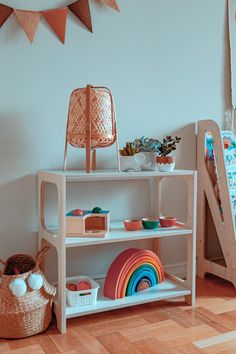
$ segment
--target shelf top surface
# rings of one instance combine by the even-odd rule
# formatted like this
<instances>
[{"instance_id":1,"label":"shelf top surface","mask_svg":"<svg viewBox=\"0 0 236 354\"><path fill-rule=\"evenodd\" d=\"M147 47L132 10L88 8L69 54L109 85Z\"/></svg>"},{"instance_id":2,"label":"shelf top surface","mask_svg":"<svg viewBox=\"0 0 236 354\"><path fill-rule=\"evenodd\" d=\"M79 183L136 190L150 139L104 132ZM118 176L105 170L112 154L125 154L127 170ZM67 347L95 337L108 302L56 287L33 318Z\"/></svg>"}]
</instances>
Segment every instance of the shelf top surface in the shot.
<instances>
[{"instance_id":1,"label":"shelf top surface","mask_svg":"<svg viewBox=\"0 0 236 354\"><path fill-rule=\"evenodd\" d=\"M86 171L74 170L68 170L65 172L61 170L49 170L41 171L40 174L45 174L57 176L65 176L67 181L79 181L102 180L107 180L107 179L111 180L134 179L139 179L153 177L176 176L189 176L193 175L195 171L191 170L177 170L177 169L171 172L150 171L132 172L120 172L116 170L98 170L94 172L89 173L89 175Z\"/></svg>"}]
</instances>

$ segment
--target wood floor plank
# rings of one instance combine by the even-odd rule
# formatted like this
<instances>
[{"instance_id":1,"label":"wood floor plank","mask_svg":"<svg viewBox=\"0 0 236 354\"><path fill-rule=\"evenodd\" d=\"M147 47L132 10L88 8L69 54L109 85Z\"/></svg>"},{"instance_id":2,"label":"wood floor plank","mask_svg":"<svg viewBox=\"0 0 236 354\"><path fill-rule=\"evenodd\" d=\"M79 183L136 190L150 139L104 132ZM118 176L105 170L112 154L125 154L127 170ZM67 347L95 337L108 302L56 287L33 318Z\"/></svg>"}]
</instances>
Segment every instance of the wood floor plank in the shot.
<instances>
[{"instance_id":1,"label":"wood floor plank","mask_svg":"<svg viewBox=\"0 0 236 354\"><path fill-rule=\"evenodd\" d=\"M209 337L205 339L196 341L193 342L194 345L201 349L203 349L214 346L219 344L231 342L229 341L235 341L236 344L236 331L231 331L218 335Z\"/></svg>"},{"instance_id":2,"label":"wood floor plank","mask_svg":"<svg viewBox=\"0 0 236 354\"><path fill-rule=\"evenodd\" d=\"M37 336L39 335L31 337L17 340L9 342L9 344L11 349L23 348L28 345L34 345L39 344L42 348L44 350L45 354L56 354L58 353L58 349L54 342L53 342L49 336Z\"/></svg>"},{"instance_id":3,"label":"wood floor plank","mask_svg":"<svg viewBox=\"0 0 236 354\"><path fill-rule=\"evenodd\" d=\"M165 310L166 314L168 315L170 319L174 320L175 322L179 324L183 327L187 327L186 328L194 326L198 326L204 323L196 316L195 315L194 311L187 313L181 308L177 307L176 308L172 307L174 308L169 308Z\"/></svg>"},{"instance_id":4,"label":"wood floor plank","mask_svg":"<svg viewBox=\"0 0 236 354\"><path fill-rule=\"evenodd\" d=\"M181 330L174 332L176 333L171 333L171 337L170 338L169 333L163 334L157 337L160 342L168 342L172 347L176 347L178 346L180 347L198 340L202 340L209 337L218 335L219 333L213 328L209 326L205 325L195 327L187 328L186 327L185 331Z\"/></svg>"},{"instance_id":5,"label":"wood floor plank","mask_svg":"<svg viewBox=\"0 0 236 354\"><path fill-rule=\"evenodd\" d=\"M168 344L169 343L163 343L159 342L156 338L149 338L144 340L143 340L133 343L134 347L140 352L144 354L178 354L178 352L175 348L171 348Z\"/></svg>"},{"instance_id":6,"label":"wood floor plank","mask_svg":"<svg viewBox=\"0 0 236 354\"><path fill-rule=\"evenodd\" d=\"M203 351L194 346L192 343L189 343L183 346L179 346L175 348L175 349L178 354L203 354ZM169 353L171 354L171 352Z\"/></svg>"},{"instance_id":7,"label":"wood floor plank","mask_svg":"<svg viewBox=\"0 0 236 354\"><path fill-rule=\"evenodd\" d=\"M70 331L72 332L74 336L78 336L78 337L80 344L79 348L77 348L77 352L83 354L85 353L90 354L109 354L109 352L103 345L100 340L93 335L89 332L85 330L82 331L80 330L77 332L75 328Z\"/></svg>"},{"instance_id":8,"label":"wood floor plank","mask_svg":"<svg viewBox=\"0 0 236 354\"><path fill-rule=\"evenodd\" d=\"M198 308L192 309L187 311L187 314L192 315L193 315L203 323L208 325L214 328L219 332L223 332L222 333L236 329L236 320L232 319L226 317L226 314L221 314L217 315L209 311L208 308L200 307L196 307Z\"/></svg>"},{"instance_id":9,"label":"wood floor plank","mask_svg":"<svg viewBox=\"0 0 236 354\"><path fill-rule=\"evenodd\" d=\"M41 346L37 344L36 345L32 345L26 346L25 347L11 350L11 349L3 354L45 354L45 353Z\"/></svg>"},{"instance_id":10,"label":"wood floor plank","mask_svg":"<svg viewBox=\"0 0 236 354\"><path fill-rule=\"evenodd\" d=\"M83 326L83 329L90 332L94 337L102 336L103 335L118 331L125 328L127 329L130 328L135 328L148 324L148 323L145 319L140 316L136 315L132 316L127 316L123 318L114 318L111 320L107 321L103 321L102 325L100 322L86 325L87 326ZM73 333L79 335L81 328L80 326L75 327L74 325L73 328Z\"/></svg>"},{"instance_id":11,"label":"wood floor plank","mask_svg":"<svg viewBox=\"0 0 236 354\"><path fill-rule=\"evenodd\" d=\"M226 342L204 348L203 352L206 354L222 354L222 352L229 351L233 351L234 354L236 353L236 340L231 340Z\"/></svg>"},{"instance_id":12,"label":"wood floor plank","mask_svg":"<svg viewBox=\"0 0 236 354\"><path fill-rule=\"evenodd\" d=\"M114 332L108 335L102 336L97 338L102 345L107 349L109 353L119 354L123 353L132 354L140 354L144 353L135 348L133 344L131 343L124 337L119 333Z\"/></svg>"},{"instance_id":13,"label":"wood floor plank","mask_svg":"<svg viewBox=\"0 0 236 354\"><path fill-rule=\"evenodd\" d=\"M50 338L56 346L58 350L58 352L62 353L63 352L74 350L77 352L80 347L80 342L78 337L76 337L70 333L64 334L57 333L49 336Z\"/></svg>"},{"instance_id":14,"label":"wood floor plank","mask_svg":"<svg viewBox=\"0 0 236 354\"><path fill-rule=\"evenodd\" d=\"M142 340L149 338L154 337L154 338L158 336L158 338L163 334L170 333L170 338L174 332L175 333L179 331L183 331L184 333L183 327L178 324L172 320L165 320L167 321L163 321L155 323L147 324L143 326L139 326L138 328L124 329L119 332L125 337L125 338L131 342Z\"/></svg>"}]
</instances>

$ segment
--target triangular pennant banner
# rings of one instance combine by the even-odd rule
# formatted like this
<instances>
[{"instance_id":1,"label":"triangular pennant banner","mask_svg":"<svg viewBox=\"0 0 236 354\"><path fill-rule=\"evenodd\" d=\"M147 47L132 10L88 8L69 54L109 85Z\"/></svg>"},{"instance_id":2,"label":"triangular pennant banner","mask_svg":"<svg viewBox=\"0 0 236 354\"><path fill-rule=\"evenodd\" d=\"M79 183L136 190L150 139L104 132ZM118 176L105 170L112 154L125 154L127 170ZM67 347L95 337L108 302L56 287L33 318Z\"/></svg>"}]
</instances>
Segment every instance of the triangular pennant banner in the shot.
<instances>
[{"instance_id":1,"label":"triangular pennant banner","mask_svg":"<svg viewBox=\"0 0 236 354\"><path fill-rule=\"evenodd\" d=\"M44 16L49 25L53 30L63 44L64 44L65 40L66 24L67 13L68 9L66 8L62 8L60 9L52 10L43 12L43 16Z\"/></svg>"},{"instance_id":2,"label":"triangular pennant banner","mask_svg":"<svg viewBox=\"0 0 236 354\"><path fill-rule=\"evenodd\" d=\"M2 26L11 14L13 12L13 8L7 6L3 4L0 4L0 27L2 27Z\"/></svg>"},{"instance_id":3,"label":"triangular pennant banner","mask_svg":"<svg viewBox=\"0 0 236 354\"><path fill-rule=\"evenodd\" d=\"M110 7L119 12L120 11L118 6L116 2L116 0L100 0L100 2L101 2L105 5Z\"/></svg>"},{"instance_id":4,"label":"triangular pennant banner","mask_svg":"<svg viewBox=\"0 0 236 354\"><path fill-rule=\"evenodd\" d=\"M81 22L88 28L91 33L92 31L92 24L90 10L89 1L87 0L79 0L74 3L68 6L71 11L77 17L78 17Z\"/></svg>"},{"instance_id":5,"label":"triangular pennant banner","mask_svg":"<svg viewBox=\"0 0 236 354\"><path fill-rule=\"evenodd\" d=\"M14 9L15 14L20 24L26 35L31 43L33 42L34 38L41 15L40 12L29 11L21 10L16 10Z\"/></svg>"}]
</instances>

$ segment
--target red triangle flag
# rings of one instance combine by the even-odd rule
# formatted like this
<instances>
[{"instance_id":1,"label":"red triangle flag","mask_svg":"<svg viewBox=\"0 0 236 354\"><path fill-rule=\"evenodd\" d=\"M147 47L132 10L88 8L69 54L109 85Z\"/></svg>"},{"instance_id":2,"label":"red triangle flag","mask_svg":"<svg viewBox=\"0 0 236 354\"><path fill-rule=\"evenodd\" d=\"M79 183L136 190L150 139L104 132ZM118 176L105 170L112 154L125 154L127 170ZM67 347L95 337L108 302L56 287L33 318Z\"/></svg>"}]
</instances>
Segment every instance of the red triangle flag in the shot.
<instances>
[{"instance_id":1,"label":"red triangle flag","mask_svg":"<svg viewBox=\"0 0 236 354\"><path fill-rule=\"evenodd\" d=\"M92 24L90 10L89 1L87 0L79 0L75 2L68 6L71 11L77 17L78 17L81 22L88 28L91 33L92 31Z\"/></svg>"},{"instance_id":2,"label":"red triangle flag","mask_svg":"<svg viewBox=\"0 0 236 354\"><path fill-rule=\"evenodd\" d=\"M41 15L40 12L29 11L23 10L18 10L14 9L14 11L18 21L25 33L31 43L33 42L34 38Z\"/></svg>"},{"instance_id":3,"label":"red triangle flag","mask_svg":"<svg viewBox=\"0 0 236 354\"><path fill-rule=\"evenodd\" d=\"M43 16L44 16L49 25L53 30L63 44L64 44L65 40L66 24L67 13L68 9L66 8L61 8L59 9L58 9L46 11L43 12Z\"/></svg>"},{"instance_id":4,"label":"red triangle flag","mask_svg":"<svg viewBox=\"0 0 236 354\"><path fill-rule=\"evenodd\" d=\"M13 12L13 8L7 6L3 4L0 4L0 27L2 27L2 26L11 14Z\"/></svg>"},{"instance_id":5,"label":"red triangle flag","mask_svg":"<svg viewBox=\"0 0 236 354\"><path fill-rule=\"evenodd\" d=\"M120 11L118 5L117 6L116 0L100 0L103 4L110 7L119 12Z\"/></svg>"}]
</instances>

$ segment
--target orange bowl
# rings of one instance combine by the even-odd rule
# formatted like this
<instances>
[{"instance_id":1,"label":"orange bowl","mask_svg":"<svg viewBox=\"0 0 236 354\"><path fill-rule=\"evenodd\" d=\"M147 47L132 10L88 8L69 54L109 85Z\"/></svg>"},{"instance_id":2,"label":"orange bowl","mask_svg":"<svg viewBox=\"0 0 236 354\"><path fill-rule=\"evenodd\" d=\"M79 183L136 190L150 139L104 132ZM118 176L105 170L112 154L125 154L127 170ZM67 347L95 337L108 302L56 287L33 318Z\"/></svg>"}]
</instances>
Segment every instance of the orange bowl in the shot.
<instances>
[{"instance_id":1,"label":"orange bowl","mask_svg":"<svg viewBox=\"0 0 236 354\"><path fill-rule=\"evenodd\" d=\"M168 216L163 216L159 217L159 219L161 227L172 227L176 225L176 221L177 221L176 217Z\"/></svg>"},{"instance_id":2,"label":"orange bowl","mask_svg":"<svg viewBox=\"0 0 236 354\"><path fill-rule=\"evenodd\" d=\"M137 231L141 229L142 228L142 224L141 220L137 219L132 219L130 220L126 220L125 219L124 224L126 231Z\"/></svg>"}]
</instances>

